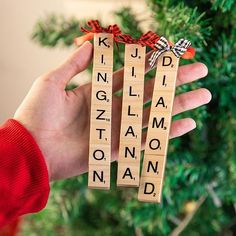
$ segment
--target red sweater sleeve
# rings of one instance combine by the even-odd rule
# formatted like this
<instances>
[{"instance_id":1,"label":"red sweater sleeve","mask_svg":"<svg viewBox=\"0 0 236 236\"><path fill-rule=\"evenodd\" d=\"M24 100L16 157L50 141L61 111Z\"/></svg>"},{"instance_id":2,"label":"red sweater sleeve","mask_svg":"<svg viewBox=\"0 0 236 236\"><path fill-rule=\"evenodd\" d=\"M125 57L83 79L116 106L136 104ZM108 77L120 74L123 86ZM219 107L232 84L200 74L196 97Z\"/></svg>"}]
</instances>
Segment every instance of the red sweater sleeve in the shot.
<instances>
[{"instance_id":1,"label":"red sweater sleeve","mask_svg":"<svg viewBox=\"0 0 236 236\"><path fill-rule=\"evenodd\" d=\"M44 158L39 148L31 134L18 122L16 120L10 119L4 125L0 127L0 228L14 219L19 216L27 213L31 213L39 211L44 208L47 202L50 189L48 173Z\"/></svg>"}]
</instances>

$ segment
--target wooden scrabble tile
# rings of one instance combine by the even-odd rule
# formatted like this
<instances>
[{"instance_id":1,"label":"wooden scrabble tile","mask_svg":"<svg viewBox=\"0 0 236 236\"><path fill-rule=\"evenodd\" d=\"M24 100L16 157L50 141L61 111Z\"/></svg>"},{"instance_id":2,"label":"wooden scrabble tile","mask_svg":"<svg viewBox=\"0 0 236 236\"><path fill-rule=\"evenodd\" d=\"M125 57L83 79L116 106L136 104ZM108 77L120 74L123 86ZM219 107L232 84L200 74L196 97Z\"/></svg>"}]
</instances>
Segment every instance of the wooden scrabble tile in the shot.
<instances>
[{"instance_id":1,"label":"wooden scrabble tile","mask_svg":"<svg viewBox=\"0 0 236 236\"><path fill-rule=\"evenodd\" d=\"M173 91L157 90L155 92L154 90L152 101L152 112L159 112L164 113L162 112L167 112L171 113L173 104L174 95Z\"/></svg>"},{"instance_id":2,"label":"wooden scrabble tile","mask_svg":"<svg viewBox=\"0 0 236 236\"><path fill-rule=\"evenodd\" d=\"M123 93L123 97L127 98L125 100L126 103L131 103L136 104L140 106L140 103L143 103L143 99L144 85L144 81L141 81L135 82L131 80L125 80L124 82Z\"/></svg>"},{"instance_id":3,"label":"wooden scrabble tile","mask_svg":"<svg viewBox=\"0 0 236 236\"><path fill-rule=\"evenodd\" d=\"M159 178L145 177L142 176L140 180L140 185L138 193L138 199L139 201L148 202L159 203L161 202L162 186L162 179Z\"/></svg>"},{"instance_id":4,"label":"wooden scrabble tile","mask_svg":"<svg viewBox=\"0 0 236 236\"><path fill-rule=\"evenodd\" d=\"M140 45L136 44L126 44L125 47L125 63L127 66L128 69L134 65L138 65L143 66L144 63L142 62L145 62L145 57L146 47L144 47Z\"/></svg>"},{"instance_id":5,"label":"wooden scrabble tile","mask_svg":"<svg viewBox=\"0 0 236 236\"><path fill-rule=\"evenodd\" d=\"M91 165L93 164L89 165L89 171L88 186L89 188L106 189L110 189L110 164L108 165Z\"/></svg>"},{"instance_id":6,"label":"wooden scrabble tile","mask_svg":"<svg viewBox=\"0 0 236 236\"><path fill-rule=\"evenodd\" d=\"M113 71L111 69L113 68L104 68L96 67L98 68L94 68L92 76L92 82L93 82L92 86L93 88L95 84L96 85L101 86L100 89L105 89L110 87L112 83L112 81Z\"/></svg>"},{"instance_id":7,"label":"wooden scrabble tile","mask_svg":"<svg viewBox=\"0 0 236 236\"><path fill-rule=\"evenodd\" d=\"M136 164L130 163L125 163L119 162L118 164L117 181L117 186L127 186L138 187L139 185L139 176L140 166L138 162Z\"/></svg>"},{"instance_id":8,"label":"wooden scrabble tile","mask_svg":"<svg viewBox=\"0 0 236 236\"><path fill-rule=\"evenodd\" d=\"M125 140L122 140L122 142L120 142L119 149L119 162L137 163L141 162L140 161L141 151L141 138L139 142L133 140L128 142L125 142Z\"/></svg>"},{"instance_id":9,"label":"wooden scrabble tile","mask_svg":"<svg viewBox=\"0 0 236 236\"><path fill-rule=\"evenodd\" d=\"M111 125L109 123L99 122L92 122L90 126L90 143L110 144L111 142Z\"/></svg>"},{"instance_id":10,"label":"wooden scrabble tile","mask_svg":"<svg viewBox=\"0 0 236 236\"><path fill-rule=\"evenodd\" d=\"M139 124L132 124L132 120L126 120L125 122L121 123L120 137L120 141L125 140L129 142L132 141L137 140L137 142L141 139L142 131L141 125Z\"/></svg>"},{"instance_id":11,"label":"wooden scrabble tile","mask_svg":"<svg viewBox=\"0 0 236 236\"><path fill-rule=\"evenodd\" d=\"M93 52L99 52L100 49L103 52L107 50L108 52L112 51L109 49L113 48L113 35L108 33L98 33L94 34L94 47L96 47L96 51Z\"/></svg>"},{"instance_id":12,"label":"wooden scrabble tile","mask_svg":"<svg viewBox=\"0 0 236 236\"><path fill-rule=\"evenodd\" d=\"M96 105L100 106L98 107L105 106L110 106L112 99L112 91L111 91L109 86L107 89L105 85L102 89L100 85L93 85L92 92L91 104Z\"/></svg>"},{"instance_id":13,"label":"wooden scrabble tile","mask_svg":"<svg viewBox=\"0 0 236 236\"><path fill-rule=\"evenodd\" d=\"M167 155L167 151L169 140L169 132L157 130L159 131L155 132L152 129L152 131L147 133L147 137L145 147L145 152L146 154L155 155Z\"/></svg>"},{"instance_id":14,"label":"wooden scrabble tile","mask_svg":"<svg viewBox=\"0 0 236 236\"><path fill-rule=\"evenodd\" d=\"M94 104L93 103L93 107L91 109L91 117L90 119L91 123L96 122L98 123L96 124L106 123L110 124L111 122L111 103L110 105L98 106Z\"/></svg>"},{"instance_id":15,"label":"wooden scrabble tile","mask_svg":"<svg viewBox=\"0 0 236 236\"><path fill-rule=\"evenodd\" d=\"M178 58L170 51L168 51L164 53L158 58L157 67L157 71L177 71L178 69L179 62L179 58Z\"/></svg>"},{"instance_id":16,"label":"wooden scrabble tile","mask_svg":"<svg viewBox=\"0 0 236 236\"><path fill-rule=\"evenodd\" d=\"M142 101L141 100L139 105L136 100L136 103L133 102L135 101L129 102L131 101L124 101L122 107L122 122L126 122L130 123L139 124L142 119L143 111Z\"/></svg>"},{"instance_id":17,"label":"wooden scrabble tile","mask_svg":"<svg viewBox=\"0 0 236 236\"><path fill-rule=\"evenodd\" d=\"M176 86L176 78L177 72L175 71L165 71L161 70L163 71L157 71L155 79L154 91L174 91ZM155 95L155 92L154 93Z\"/></svg>"},{"instance_id":18,"label":"wooden scrabble tile","mask_svg":"<svg viewBox=\"0 0 236 236\"><path fill-rule=\"evenodd\" d=\"M95 165L110 165L111 159L111 148L110 143L105 145L98 142L96 143L90 143L89 156L89 166L90 164Z\"/></svg>"},{"instance_id":19,"label":"wooden scrabble tile","mask_svg":"<svg viewBox=\"0 0 236 236\"><path fill-rule=\"evenodd\" d=\"M144 154L143 164L142 171L142 177L148 177L159 178L163 178L164 171L166 159L166 156L161 156Z\"/></svg>"},{"instance_id":20,"label":"wooden scrabble tile","mask_svg":"<svg viewBox=\"0 0 236 236\"><path fill-rule=\"evenodd\" d=\"M169 132L169 128L171 123L171 113L169 112L159 112L154 109L152 110L151 110L149 119L148 128L148 133L154 133L155 135L160 132Z\"/></svg>"}]
</instances>

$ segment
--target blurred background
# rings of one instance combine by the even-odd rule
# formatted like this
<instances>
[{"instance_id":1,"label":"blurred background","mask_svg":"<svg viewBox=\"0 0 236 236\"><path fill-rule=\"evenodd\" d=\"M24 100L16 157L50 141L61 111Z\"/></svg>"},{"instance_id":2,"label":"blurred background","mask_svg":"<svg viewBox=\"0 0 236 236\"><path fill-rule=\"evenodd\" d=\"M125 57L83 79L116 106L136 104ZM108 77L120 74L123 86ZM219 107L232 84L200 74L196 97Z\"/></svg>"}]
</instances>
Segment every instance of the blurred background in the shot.
<instances>
[{"instance_id":1,"label":"blurred background","mask_svg":"<svg viewBox=\"0 0 236 236\"><path fill-rule=\"evenodd\" d=\"M141 0L121 0L117 1L101 0L53 0L49 1L45 0L38 1L32 0L15 1L1 0L0 5L0 57L1 84L0 89L0 105L1 109L0 118L1 123L13 115L17 107L26 94L35 79L40 75L56 66L64 60L76 48L72 45L70 48L66 47L54 48L54 49L42 47L31 41L32 31L36 21L52 13L70 18L74 16L77 20L96 19L96 18L103 19L107 23L114 23L115 21L113 12L118 9L125 6L132 6L139 13L141 18L147 16L147 9L145 1ZM81 79L86 80L88 76L85 72Z\"/></svg>"},{"instance_id":2,"label":"blurred background","mask_svg":"<svg viewBox=\"0 0 236 236\"><path fill-rule=\"evenodd\" d=\"M56 66L66 58L75 48L73 41L76 36L81 36L80 27L85 26L87 21L91 19L99 19L104 27L112 23L117 23L124 33L128 33L137 38L148 30L152 30L160 35L164 35L171 41L175 42L182 37L189 38L197 52L196 57L190 62L199 61L203 62L209 67L209 73L206 79L186 85L177 88L177 94L202 87L206 87L212 92L213 98L211 103L195 110L179 115L173 118L191 117L195 119L198 127L191 133L170 141L162 205L137 202L137 189L128 189L116 188L115 182L116 174L116 163L112 163L112 187L110 191L88 190L87 185L87 175L63 181L53 183L50 199L45 210L37 214L27 216L4 231L0 235L14 235L25 236L50 235L54 236L127 235L144 236L181 235L185 236L220 235L230 236L236 234L236 106L236 31L235 27L236 17L236 2L232 0L198 0L194 1L182 0L64 0L39 1L33 0L12 1L8 0L0 0L0 69L1 73L0 100L0 123L12 116L37 76ZM114 66L116 70L123 65L123 51L124 47L120 44L119 53L115 47ZM73 84L79 84L89 81L91 77L91 66L88 70L73 80ZM153 78L155 72L151 71L145 79ZM5 233L9 228L15 231L10 234ZM191 61L181 60L182 65ZM20 226L17 230L16 224Z\"/></svg>"}]
</instances>

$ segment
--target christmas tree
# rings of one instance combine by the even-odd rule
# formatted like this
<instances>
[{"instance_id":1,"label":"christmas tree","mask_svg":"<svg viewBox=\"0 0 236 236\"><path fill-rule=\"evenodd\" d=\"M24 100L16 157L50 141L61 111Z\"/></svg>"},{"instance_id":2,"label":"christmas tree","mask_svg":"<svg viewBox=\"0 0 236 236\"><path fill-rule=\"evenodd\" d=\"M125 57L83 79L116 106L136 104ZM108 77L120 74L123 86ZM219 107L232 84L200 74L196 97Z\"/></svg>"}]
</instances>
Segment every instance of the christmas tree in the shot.
<instances>
[{"instance_id":1,"label":"christmas tree","mask_svg":"<svg viewBox=\"0 0 236 236\"><path fill-rule=\"evenodd\" d=\"M212 102L208 105L180 115L173 118L192 117L197 121L197 129L189 134L170 141L162 205L137 202L137 189L124 189L116 187L116 163L112 163L112 187L110 191L88 190L87 185L87 175L63 181L55 182L52 187L52 193L47 208L38 214L27 217L23 225L23 235L81 235L85 236L90 235L100 236L105 235L134 235L138 236L159 235L232 235L236 234L236 151L235 147L236 139L236 42L236 30L234 26L236 19L236 2L232 0L198 0L194 1L180 0L148 0L147 4L151 11L153 20L149 29L167 37L171 41L175 42L182 37L189 39L197 50L194 61L200 61L208 65L209 75L201 82L196 82L178 87L177 94L201 87L206 87L212 92L213 98ZM81 35L80 29L88 19L80 21L74 18L67 19L61 16L50 15L43 19L39 20L35 26L32 36L34 41L48 47L71 46L75 37ZM130 8L123 8L116 12L117 21L123 32L138 38L143 33L140 26L140 22ZM123 45L115 53L115 70L123 66ZM146 79L153 78L154 70L147 75ZM180 63L190 63L183 60ZM105 21L101 25L107 25Z\"/></svg>"}]
</instances>

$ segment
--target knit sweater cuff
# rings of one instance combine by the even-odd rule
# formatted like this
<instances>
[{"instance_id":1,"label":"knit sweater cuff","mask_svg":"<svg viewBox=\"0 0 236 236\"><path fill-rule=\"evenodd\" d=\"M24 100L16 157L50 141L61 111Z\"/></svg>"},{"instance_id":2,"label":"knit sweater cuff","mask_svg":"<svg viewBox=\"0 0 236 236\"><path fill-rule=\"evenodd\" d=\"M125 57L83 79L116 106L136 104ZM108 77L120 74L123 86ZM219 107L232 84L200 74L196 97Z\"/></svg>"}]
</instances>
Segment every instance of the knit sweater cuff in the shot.
<instances>
[{"instance_id":1,"label":"knit sweater cuff","mask_svg":"<svg viewBox=\"0 0 236 236\"><path fill-rule=\"evenodd\" d=\"M1 162L0 171L0 188L1 192L0 203L0 208L5 209L5 213L2 216L0 212L0 226L1 224L1 217L6 218L13 218L22 214L36 212L44 208L47 202L50 189L48 171L44 158L40 149L30 132L17 121L13 119L9 119L4 125L0 127L0 164Z\"/></svg>"}]
</instances>

